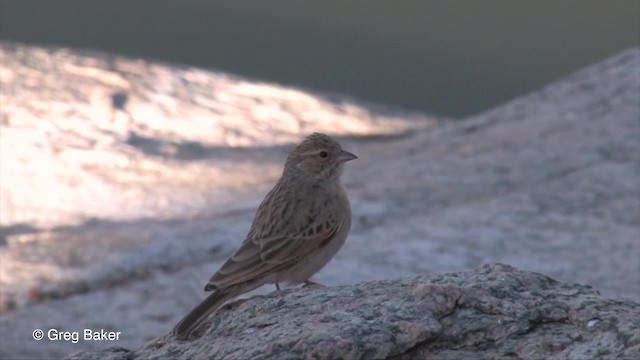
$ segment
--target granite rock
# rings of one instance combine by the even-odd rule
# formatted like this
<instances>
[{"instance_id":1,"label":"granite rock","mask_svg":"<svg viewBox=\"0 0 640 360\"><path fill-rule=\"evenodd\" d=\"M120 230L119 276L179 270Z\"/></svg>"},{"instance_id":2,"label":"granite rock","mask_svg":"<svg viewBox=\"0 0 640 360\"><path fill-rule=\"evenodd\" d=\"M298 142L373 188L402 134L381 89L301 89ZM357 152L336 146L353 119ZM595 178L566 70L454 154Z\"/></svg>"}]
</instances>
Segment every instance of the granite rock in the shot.
<instances>
[{"instance_id":1,"label":"granite rock","mask_svg":"<svg viewBox=\"0 0 640 360\"><path fill-rule=\"evenodd\" d=\"M537 273L523 271L503 264L489 264L468 272L436 273L395 280L376 281L341 287L291 289L230 303L214 316L210 316L200 329L187 340L178 342L170 333L153 340L134 351L115 347L69 355L66 359L155 359L178 358L223 359L420 359L507 358L521 359L560 358L637 358L640 352L640 304L629 301L606 299L588 286L563 283Z\"/></svg>"}]
</instances>

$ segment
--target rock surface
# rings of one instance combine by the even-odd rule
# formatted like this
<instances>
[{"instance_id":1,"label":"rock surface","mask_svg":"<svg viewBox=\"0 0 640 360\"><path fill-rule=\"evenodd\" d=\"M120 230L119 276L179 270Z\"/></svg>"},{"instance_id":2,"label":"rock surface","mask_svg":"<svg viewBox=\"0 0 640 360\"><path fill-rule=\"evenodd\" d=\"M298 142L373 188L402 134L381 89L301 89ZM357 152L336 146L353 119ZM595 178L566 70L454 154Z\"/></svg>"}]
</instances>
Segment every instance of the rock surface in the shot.
<instances>
[{"instance_id":1,"label":"rock surface","mask_svg":"<svg viewBox=\"0 0 640 360\"><path fill-rule=\"evenodd\" d=\"M139 350L115 348L72 354L65 359L165 359L169 358L220 359L430 359L504 358L525 359L568 358L573 359L610 358L638 358L640 351L640 304L629 301L605 299L590 287L559 282L540 274L518 270L501 264L490 264L469 272L428 274L406 279L368 282L344 287L291 289L230 304L213 316L187 341L178 341L171 335L165 335L146 344Z\"/></svg>"},{"instance_id":2,"label":"rock surface","mask_svg":"<svg viewBox=\"0 0 640 360\"><path fill-rule=\"evenodd\" d=\"M144 217L160 217L199 209L224 196L230 190L239 190L269 181L280 174L271 161L281 162L277 151L264 155L264 147L275 147L297 142L302 137L314 131L323 131L345 136L397 135L428 126L434 121L425 115L387 108L361 105L345 96L306 92L219 73L77 50L29 47L11 43L0 45L2 91L0 97L2 182L0 225L26 224L36 227L77 224L91 218L128 219Z\"/></svg>"},{"instance_id":3,"label":"rock surface","mask_svg":"<svg viewBox=\"0 0 640 360\"><path fill-rule=\"evenodd\" d=\"M299 91L211 72L75 50L34 48L1 43L0 144L1 205L0 276L0 352L1 358L53 358L110 345L135 349L165 333L203 296L202 285L244 237L257 205L279 174L287 150L310 131L326 131L338 137L345 147L360 157L346 168L345 177L354 213L353 229L345 247L314 280L332 286L412 276L416 274L471 269L485 263L498 262L545 274L564 282L590 284L606 298L640 300L640 49L631 49L571 75L536 92L476 116L455 122L359 103L345 97ZM31 333L37 328L76 331L86 328L123 332L119 342L33 341Z\"/></svg>"}]
</instances>

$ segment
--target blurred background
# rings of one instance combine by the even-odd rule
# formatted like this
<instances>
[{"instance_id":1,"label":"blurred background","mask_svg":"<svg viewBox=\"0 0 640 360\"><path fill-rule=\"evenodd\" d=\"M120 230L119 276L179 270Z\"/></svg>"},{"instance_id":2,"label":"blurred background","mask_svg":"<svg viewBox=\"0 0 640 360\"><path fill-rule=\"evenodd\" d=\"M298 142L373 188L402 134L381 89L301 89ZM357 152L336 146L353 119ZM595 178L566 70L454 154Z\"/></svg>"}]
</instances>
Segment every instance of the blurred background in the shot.
<instances>
[{"instance_id":1,"label":"blurred background","mask_svg":"<svg viewBox=\"0 0 640 360\"><path fill-rule=\"evenodd\" d=\"M565 0L513 1L509 0L417 1L271 1L249 2L225 1L186 1L0 0L0 38L34 44L46 44L105 50L113 53L187 64L284 84L352 95L362 99L449 117L465 117L532 91L581 67L601 60L640 42L640 2L636 0Z\"/></svg>"},{"instance_id":2,"label":"blurred background","mask_svg":"<svg viewBox=\"0 0 640 360\"><path fill-rule=\"evenodd\" d=\"M286 154L302 137L314 131L330 133L360 158L348 165L343 178L353 207L353 224L347 245L313 280L332 286L432 272L463 271L497 261L566 281L592 285L606 297L640 300L640 126L640 19L640 0L434 1L186 1L0 0L0 358L58 358L72 352L110 345L134 348L166 332L204 296L202 286L244 238L259 203L280 175ZM118 343L34 341L31 335L35 328L71 331L86 328L124 332Z\"/></svg>"}]
</instances>

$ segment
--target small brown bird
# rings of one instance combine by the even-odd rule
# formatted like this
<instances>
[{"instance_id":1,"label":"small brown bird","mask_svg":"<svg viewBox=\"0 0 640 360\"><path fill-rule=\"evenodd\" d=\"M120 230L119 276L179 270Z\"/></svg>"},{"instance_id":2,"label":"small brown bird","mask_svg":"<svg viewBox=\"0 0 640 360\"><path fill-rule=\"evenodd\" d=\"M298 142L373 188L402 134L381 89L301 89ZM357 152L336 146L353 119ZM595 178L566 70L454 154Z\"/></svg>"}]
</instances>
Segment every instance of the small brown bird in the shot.
<instances>
[{"instance_id":1,"label":"small brown bird","mask_svg":"<svg viewBox=\"0 0 640 360\"><path fill-rule=\"evenodd\" d=\"M214 292L188 313L174 328L174 334L179 338L186 338L209 315L229 300L265 284L274 283L279 291L279 283L294 284L314 284L308 279L325 266L339 250L344 243L351 226L351 215L350 204L340 178L346 161L357 159L355 155L342 149L339 143L325 134L315 133L308 137L289 154L281 177L259 206L251 227L243 243L210 279L204 290Z\"/></svg>"}]
</instances>

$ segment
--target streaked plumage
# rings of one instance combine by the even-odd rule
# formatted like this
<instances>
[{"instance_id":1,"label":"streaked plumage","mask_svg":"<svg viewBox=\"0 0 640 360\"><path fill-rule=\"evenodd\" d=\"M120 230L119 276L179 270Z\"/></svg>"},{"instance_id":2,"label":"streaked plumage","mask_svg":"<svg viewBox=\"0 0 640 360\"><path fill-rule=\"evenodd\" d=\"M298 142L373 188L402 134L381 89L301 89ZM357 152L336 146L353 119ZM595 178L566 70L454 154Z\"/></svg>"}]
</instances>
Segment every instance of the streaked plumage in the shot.
<instances>
[{"instance_id":1,"label":"streaked plumage","mask_svg":"<svg viewBox=\"0 0 640 360\"><path fill-rule=\"evenodd\" d=\"M269 283L286 283L291 285L305 282L328 263L344 243L351 226L350 205L345 190L340 181L344 162L358 158L340 147L337 142L325 134L315 133L308 137L291 152L287 158L282 176L260 205L248 234L242 244L211 278L204 290L214 292L188 314L174 328L175 335L184 339L209 315L230 299Z\"/></svg>"}]
</instances>

